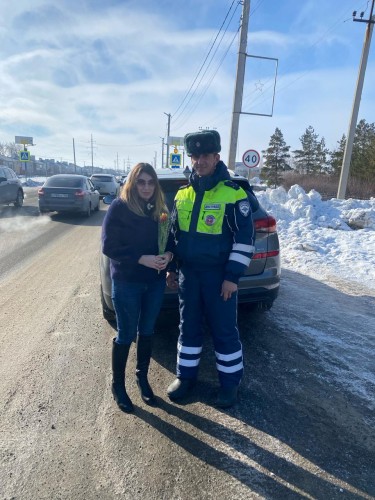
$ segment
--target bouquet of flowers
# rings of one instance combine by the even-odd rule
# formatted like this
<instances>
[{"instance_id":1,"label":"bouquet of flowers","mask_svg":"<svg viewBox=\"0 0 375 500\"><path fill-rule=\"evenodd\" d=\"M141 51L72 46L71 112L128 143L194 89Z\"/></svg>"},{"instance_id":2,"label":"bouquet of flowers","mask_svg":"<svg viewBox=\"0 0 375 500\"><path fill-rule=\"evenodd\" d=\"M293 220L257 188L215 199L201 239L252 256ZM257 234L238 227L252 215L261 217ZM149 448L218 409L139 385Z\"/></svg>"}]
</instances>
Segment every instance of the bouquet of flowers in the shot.
<instances>
[{"instance_id":1,"label":"bouquet of flowers","mask_svg":"<svg viewBox=\"0 0 375 500\"><path fill-rule=\"evenodd\" d=\"M168 239L169 232L170 226L170 218L168 213L163 211L160 215L159 219L158 230L158 245L159 253L160 255L164 253L165 251Z\"/></svg>"}]
</instances>

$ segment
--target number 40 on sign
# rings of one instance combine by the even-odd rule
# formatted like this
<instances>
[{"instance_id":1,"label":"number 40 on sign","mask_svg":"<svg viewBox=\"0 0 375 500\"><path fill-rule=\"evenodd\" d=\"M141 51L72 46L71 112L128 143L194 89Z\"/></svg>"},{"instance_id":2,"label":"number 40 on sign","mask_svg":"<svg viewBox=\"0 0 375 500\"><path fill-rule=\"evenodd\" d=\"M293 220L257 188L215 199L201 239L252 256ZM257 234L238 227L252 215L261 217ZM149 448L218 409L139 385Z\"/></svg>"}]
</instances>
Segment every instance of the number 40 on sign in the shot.
<instances>
[{"instance_id":1,"label":"number 40 on sign","mask_svg":"<svg viewBox=\"0 0 375 500\"><path fill-rule=\"evenodd\" d=\"M250 168L254 168L258 166L260 161L260 154L255 150L251 149L244 152L242 159L243 163L246 167Z\"/></svg>"}]
</instances>

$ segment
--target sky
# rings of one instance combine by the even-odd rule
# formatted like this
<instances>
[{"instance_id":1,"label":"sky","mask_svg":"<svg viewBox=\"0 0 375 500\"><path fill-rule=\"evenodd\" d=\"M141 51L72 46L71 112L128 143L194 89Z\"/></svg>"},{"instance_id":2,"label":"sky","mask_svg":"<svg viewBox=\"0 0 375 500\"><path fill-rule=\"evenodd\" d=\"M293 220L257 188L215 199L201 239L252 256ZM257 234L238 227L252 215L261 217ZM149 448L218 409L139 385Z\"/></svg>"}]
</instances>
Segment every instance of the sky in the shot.
<instances>
[{"instance_id":1,"label":"sky","mask_svg":"<svg viewBox=\"0 0 375 500\"><path fill-rule=\"evenodd\" d=\"M162 145L166 139L169 114L171 136L183 137L186 133L208 128L217 128L222 138L222 159L227 163L238 52L241 6L237 0L186 0L182 2L167 0L90 0L50 2L46 0L3 2L0 24L0 143L14 142L16 136L33 137L34 145L29 148L34 157L74 162L73 138L77 165L94 165L99 167L124 169L144 160L161 168ZM352 11L369 13L371 4L366 0L282 0L251 0L247 47L247 56L242 112L274 116L241 115L236 160L240 161L247 149L265 150L276 127L280 128L291 150L299 148L301 136L311 124L320 138L324 137L328 148L334 149L342 135L347 133L366 28L366 24L352 21ZM369 56L359 115L369 123L375 122L375 53L372 46ZM276 59L278 66L275 82Z\"/></svg>"}]
</instances>

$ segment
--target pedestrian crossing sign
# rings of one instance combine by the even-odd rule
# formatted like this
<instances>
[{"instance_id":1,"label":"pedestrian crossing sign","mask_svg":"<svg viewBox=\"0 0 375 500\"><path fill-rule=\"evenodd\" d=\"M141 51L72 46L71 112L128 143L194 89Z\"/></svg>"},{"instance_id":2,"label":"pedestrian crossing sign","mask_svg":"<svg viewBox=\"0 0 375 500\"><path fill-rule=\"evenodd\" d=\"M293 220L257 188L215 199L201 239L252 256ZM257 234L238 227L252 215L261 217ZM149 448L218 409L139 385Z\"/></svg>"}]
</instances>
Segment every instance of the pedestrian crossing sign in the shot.
<instances>
[{"instance_id":1,"label":"pedestrian crossing sign","mask_svg":"<svg viewBox=\"0 0 375 500\"><path fill-rule=\"evenodd\" d=\"M173 167L180 167L181 165L181 154L172 153L171 155L170 153L170 165Z\"/></svg>"},{"instance_id":2,"label":"pedestrian crossing sign","mask_svg":"<svg viewBox=\"0 0 375 500\"><path fill-rule=\"evenodd\" d=\"M20 161L30 161L30 152L28 151L20 151L19 154Z\"/></svg>"}]
</instances>

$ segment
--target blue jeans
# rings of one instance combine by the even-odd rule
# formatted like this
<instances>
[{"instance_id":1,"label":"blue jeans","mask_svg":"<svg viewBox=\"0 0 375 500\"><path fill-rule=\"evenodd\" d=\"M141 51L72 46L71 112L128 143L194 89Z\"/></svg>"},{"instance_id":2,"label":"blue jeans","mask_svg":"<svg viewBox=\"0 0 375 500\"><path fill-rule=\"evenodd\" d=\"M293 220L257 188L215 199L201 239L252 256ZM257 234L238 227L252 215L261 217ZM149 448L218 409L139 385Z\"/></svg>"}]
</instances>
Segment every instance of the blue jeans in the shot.
<instances>
[{"instance_id":1,"label":"blue jeans","mask_svg":"<svg viewBox=\"0 0 375 500\"><path fill-rule=\"evenodd\" d=\"M117 318L117 332L116 343L130 345L138 334L142 336L151 336L154 332L154 326L162 304L165 287L165 280L161 279L149 284L143 283L123 282L112 279L112 298Z\"/></svg>"}]
</instances>

